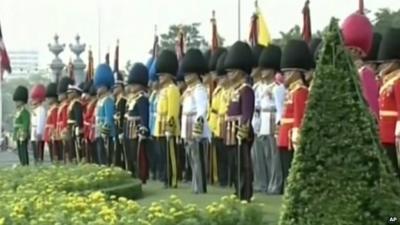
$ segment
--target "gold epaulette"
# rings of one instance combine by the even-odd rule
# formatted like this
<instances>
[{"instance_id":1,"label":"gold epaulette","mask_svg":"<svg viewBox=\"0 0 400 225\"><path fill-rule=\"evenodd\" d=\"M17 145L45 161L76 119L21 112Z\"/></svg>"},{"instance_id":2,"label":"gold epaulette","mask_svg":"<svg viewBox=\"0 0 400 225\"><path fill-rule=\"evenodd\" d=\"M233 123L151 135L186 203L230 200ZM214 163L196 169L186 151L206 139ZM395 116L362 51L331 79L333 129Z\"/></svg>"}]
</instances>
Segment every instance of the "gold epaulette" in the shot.
<instances>
[{"instance_id":1,"label":"gold epaulette","mask_svg":"<svg viewBox=\"0 0 400 225\"><path fill-rule=\"evenodd\" d=\"M67 111L70 112L72 111L73 107L75 104L75 103L79 102L80 103L79 99L76 98L74 99L69 103Z\"/></svg>"},{"instance_id":2,"label":"gold epaulette","mask_svg":"<svg viewBox=\"0 0 400 225\"><path fill-rule=\"evenodd\" d=\"M116 100L116 102L117 106L119 102L123 99L125 99L127 102L127 98L123 95L119 95L121 96L118 96Z\"/></svg>"},{"instance_id":3,"label":"gold epaulette","mask_svg":"<svg viewBox=\"0 0 400 225\"><path fill-rule=\"evenodd\" d=\"M390 74L385 76L383 80L383 84L379 92L380 94L388 92L392 90L393 86L400 78L400 70L396 70Z\"/></svg>"},{"instance_id":4,"label":"gold epaulette","mask_svg":"<svg viewBox=\"0 0 400 225\"><path fill-rule=\"evenodd\" d=\"M292 93L296 91L301 88L307 89L307 87L305 86L301 80L298 80L296 81L289 86L289 92Z\"/></svg>"},{"instance_id":5,"label":"gold epaulette","mask_svg":"<svg viewBox=\"0 0 400 225\"><path fill-rule=\"evenodd\" d=\"M212 94L212 96L217 96L215 95L219 94L222 89L222 87L221 86L217 86L214 90Z\"/></svg>"}]
</instances>

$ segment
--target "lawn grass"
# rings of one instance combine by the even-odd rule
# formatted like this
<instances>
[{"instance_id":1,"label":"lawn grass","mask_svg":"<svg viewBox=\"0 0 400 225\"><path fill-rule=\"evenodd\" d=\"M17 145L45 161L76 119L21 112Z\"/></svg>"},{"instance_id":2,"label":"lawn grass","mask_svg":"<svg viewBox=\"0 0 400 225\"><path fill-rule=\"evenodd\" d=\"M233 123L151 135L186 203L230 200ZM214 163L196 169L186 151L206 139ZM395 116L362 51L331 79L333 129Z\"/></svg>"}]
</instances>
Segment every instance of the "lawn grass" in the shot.
<instances>
[{"instance_id":1,"label":"lawn grass","mask_svg":"<svg viewBox=\"0 0 400 225\"><path fill-rule=\"evenodd\" d=\"M222 188L215 186L208 186L208 194L193 194L191 190L190 184L180 184L177 189L164 189L162 184L159 182L155 182L151 181L146 184L142 186L143 192L143 198L135 200L144 206L149 206L153 202L168 199L171 195L175 195L179 197L183 202L188 203L192 203L197 205L201 207L205 207L213 202L219 201L221 197L233 194L234 190L230 188ZM270 224L274 225L278 224L279 215L281 206L281 200L282 196L273 196L264 194L256 193L254 202L259 203L264 203L266 207L265 215Z\"/></svg>"}]
</instances>

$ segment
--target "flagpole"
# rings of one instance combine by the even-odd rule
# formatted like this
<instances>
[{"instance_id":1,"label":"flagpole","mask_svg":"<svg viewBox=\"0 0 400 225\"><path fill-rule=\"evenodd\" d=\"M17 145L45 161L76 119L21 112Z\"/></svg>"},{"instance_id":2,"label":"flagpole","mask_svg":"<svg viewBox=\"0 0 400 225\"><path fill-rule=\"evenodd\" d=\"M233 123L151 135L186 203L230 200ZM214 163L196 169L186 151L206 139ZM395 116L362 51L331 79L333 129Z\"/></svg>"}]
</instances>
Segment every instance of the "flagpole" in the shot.
<instances>
[{"instance_id":1,"label":"flagpole","mask_svg":"<svg viewBox=\"0 0 400 225\"><path fill-rule=\"evenodd\" d=\"M98 63L101 63L101 1L98 1L97 7L98 21Z\"/></svg>"},{"instance_id":2,"label":"flagpole","mask_svg":"<svg viewBox=\"0 0 400 225\"><path fill-rule=\"evenodd\" d=\"M241 40L241 0L238 0L238 40Z\"/></svg>"},{"instance_id":3,"label":"flagpole","mask_svg":"<svg viewBox=\"0 0 400 225\"><path fill-rule=\"evenodd\" d=\"M1 136L3 133L2 134L3 123L2 118L3 118L2 114L3 110L3 99L2 95L3 89L2 91L3 87L3 79L1 79L0 82L0 122ZM1 56L0 58L0 72L1 70ZM3 75L4 77L4 74Z\"/></svg>"}]
</instances>

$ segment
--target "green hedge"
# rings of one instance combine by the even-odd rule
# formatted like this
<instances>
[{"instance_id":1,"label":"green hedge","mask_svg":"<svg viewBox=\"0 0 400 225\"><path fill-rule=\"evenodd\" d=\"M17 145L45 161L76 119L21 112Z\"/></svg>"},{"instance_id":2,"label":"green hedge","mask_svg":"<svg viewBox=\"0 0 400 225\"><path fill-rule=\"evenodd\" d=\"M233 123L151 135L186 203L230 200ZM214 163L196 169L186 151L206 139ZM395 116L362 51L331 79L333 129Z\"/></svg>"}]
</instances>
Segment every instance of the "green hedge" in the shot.
<instances>
[{"instance_id":1,"label":"green hedge","mask_svg":"<svg viewBox=\"0 0 400 225\"><path fill-rule=\"evenodd\" d=\"M376 124L364 101L360 87L359 75L349 54L344 47L337 21L333 19L324 37L322 53L317 66L314 83L308 101L307 112L301 132L300 147L295 153L291 171L288 179L289 183L283 201L283 209L281 213L280 225L372 225L385 224L390 216L398 216L400 211L400 185L379 142Z\"/></svg>"}]
</instances>

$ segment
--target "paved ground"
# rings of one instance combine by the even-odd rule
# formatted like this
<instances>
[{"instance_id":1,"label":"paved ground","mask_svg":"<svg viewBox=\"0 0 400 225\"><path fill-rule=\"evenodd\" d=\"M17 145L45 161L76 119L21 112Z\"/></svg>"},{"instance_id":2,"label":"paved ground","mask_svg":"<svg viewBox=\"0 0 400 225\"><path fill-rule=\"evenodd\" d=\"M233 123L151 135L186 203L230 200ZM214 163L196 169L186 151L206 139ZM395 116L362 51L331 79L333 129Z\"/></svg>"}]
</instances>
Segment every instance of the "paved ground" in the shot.
<instances>
[{"instance_id":1,"label":"paved ground","mask_svg":"<svg viewBox=\"0 0 400 225\"><path fill-rule=\"evenodd\" d=\"M18 157L16 153L17 152L5 151L1 151L0 154L0 167L12 166L14 164L18 163Z\"/></svg>"},{"instance_id":2,"label":"paved ground","mask_svg":"<svg viewBox=\"0 0 400 225\"><path fill-rule=\"evenodd\" d=\"M14 164L19 164L19 161L18 156L16 151L12 150L7 150L9 151L0 151L0 167L4 167L11 166ZM50 158L47 152L48 151L45 151L44 158L45 162L50 162ZM33 157L32 152L29 151L29 162L30 164L33 163Z\"/></svg>"}]
</instances>

